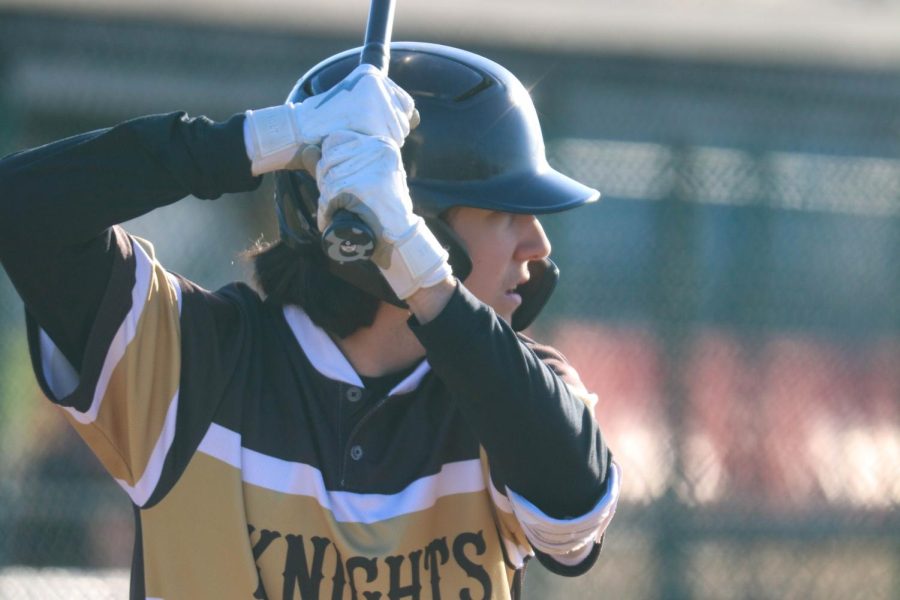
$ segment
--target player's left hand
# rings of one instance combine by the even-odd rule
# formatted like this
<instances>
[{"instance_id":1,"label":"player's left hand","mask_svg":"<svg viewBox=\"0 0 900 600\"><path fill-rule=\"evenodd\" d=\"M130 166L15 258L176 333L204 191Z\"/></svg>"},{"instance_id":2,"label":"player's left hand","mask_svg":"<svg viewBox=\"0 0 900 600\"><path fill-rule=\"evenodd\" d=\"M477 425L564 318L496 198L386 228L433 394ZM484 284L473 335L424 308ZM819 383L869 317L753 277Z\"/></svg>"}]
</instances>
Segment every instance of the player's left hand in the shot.
<instances>
[{"instance_id":1,"label":"player's left hand","mask_svg":"<svg viewBox=\"0 0 900 600\"><path fill-rule=\"evenodd\" d=\"M382 71L371 65L364 64L357 67L339 83L327 91L310 97L299 103L291 103L263 109L246 111L244 126L245 146L254 175L282 169L304 169L312 173L318 158L318 147L326 136L336 131L348 130L363 134L384 137L400 146L419 119L412 97L395 83Z\"/></svg>"},{"instance_id":2,"label":"player's left hand","mask_svg":"<svg viewBox=\"0 0 900 600\"><path fill-rule=\"evenodd\" d=\"M326 137L322 145L322 155L317 168L317 180L320 196L317 218L320 231L325 231L335 211L345 209L357 214L376 234L376 247L372 258L398 297L404 300L421 288L433 286L450 276L451 270L447 261L448 255L421 218L413 212L399 147L391 138L364 135L350 131L338 131Z\"/></svg>"},{"instance_id":3,"label":"player's left hand","mask_svg":"<svg viewBox=\"0 0 900 600\"><path fill-rule=\"evenodd\" d=\"M395 83L381 70L369 64L361 64L332 89L304 100L294 108L298 132L303 143L318 145L331 133L342 130L389 138L401 147L414 124L415 106L412 97Z\"/></svg>"}]
</instances>

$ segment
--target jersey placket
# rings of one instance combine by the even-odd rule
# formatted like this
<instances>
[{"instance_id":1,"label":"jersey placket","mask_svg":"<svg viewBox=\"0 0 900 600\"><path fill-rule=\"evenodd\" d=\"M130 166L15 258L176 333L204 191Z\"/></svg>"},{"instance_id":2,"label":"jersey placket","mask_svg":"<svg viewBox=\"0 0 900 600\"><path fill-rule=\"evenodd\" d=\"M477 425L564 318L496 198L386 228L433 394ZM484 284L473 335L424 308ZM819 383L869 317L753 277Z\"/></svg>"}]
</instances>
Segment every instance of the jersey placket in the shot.
<instances>
[{"instance_id":1,"label":"jersey placket","mask_svg":"<svg viewBox=\"0 0 900 600\"><path fill-rule=\"evenodd\" d=\"M365 455L366 449L358 441L359 434L375 412L388 400L384 397L378 397L374 394L362 388L348 384L341 384L340 389L340 419L339 434L341 438L340 445L342 449L341 466L339 477L339 485L344 489L347 485L347 475L351 464L361 461Z\"/></svg>"}]
</instances>

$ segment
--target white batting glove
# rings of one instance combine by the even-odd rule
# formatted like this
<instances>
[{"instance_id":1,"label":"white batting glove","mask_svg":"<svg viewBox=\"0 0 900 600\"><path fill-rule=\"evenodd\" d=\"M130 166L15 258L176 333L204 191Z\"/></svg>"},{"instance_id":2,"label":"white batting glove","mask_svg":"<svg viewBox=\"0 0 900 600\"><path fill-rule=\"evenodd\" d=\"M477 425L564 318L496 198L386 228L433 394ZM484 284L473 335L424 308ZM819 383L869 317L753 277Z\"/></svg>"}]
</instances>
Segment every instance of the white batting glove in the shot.
<instances>
[{"instance_id":1,"label":"white batting glove","mask_svg":"<svg viewBox=\"0 0 900 600\"><path fill-rule=\"evenodd\" d=\"M369 135L386 137L401 147L410 130L410 122L415 110L413 99L376 67L364 64L357 67L344 79L328 91L311 97L300 103L291 103L264 109L247 111L244 126L245 145L254 175L282 169L308 168L313 166L301 160L303 148L321 144L322 140L334 131L347 130Z\"/></svg>"},{"instance_id":2,"label":"white batting glove","mask_svg":"<svg viewBox=\"0 0 900 600\"><path fill-rule=\"evenodd\" d=\"M452 271L447 261L448 254L425 224L423 219L413 212L399 147L391 138L369 136L350 131L338 131L325 138L322 147L322 157L318 164L317 179L320 195L317 218L320 232L327 228L335 211L345 209L357 214L376 234L376 247L372 258L399 299L407 298L420 289L436 285L451 275Z\"/></svg>"}]
</instances>

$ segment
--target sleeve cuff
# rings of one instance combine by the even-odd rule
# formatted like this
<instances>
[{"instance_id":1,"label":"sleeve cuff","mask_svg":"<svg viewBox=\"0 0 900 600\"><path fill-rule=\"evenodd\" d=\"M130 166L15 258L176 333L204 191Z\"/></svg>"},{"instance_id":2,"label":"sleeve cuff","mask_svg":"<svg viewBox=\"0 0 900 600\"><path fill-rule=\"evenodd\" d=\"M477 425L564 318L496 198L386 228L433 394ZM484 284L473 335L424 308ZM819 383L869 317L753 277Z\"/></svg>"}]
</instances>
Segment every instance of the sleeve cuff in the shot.
<instances>
[{"instance_id":1,"label":"sleeve cuff","mask_svg":"<svg viewBox=\"0 0 900 600\"><path fill-rule=\"evenodd\" d=\"M574 564L568 564L558 556L550 556L535 549L535 555L542 566L552 573L566 577L575 577L583 575L593 567L599 556L602 546L602 540L584 548L584 557L578 562Z\"/></svg>"},{"instance_id":2,"label":"sleeve cuff","mask_svg":"<svg viewBox=\"0 0 900 600\"><path fill-rule=\"evenodd\" d=\"M573 519L558 519L548 516L533 504L507 487L507 493L511 506L529 541L535 550L550 556L564 564L578 564L590 553L590 548L601 539L615 513L620 492L620 470L616 462L611 462L608 477L607 491L590 512Z\"/></svg>"},{"instance_id":3,"label":"sleeve cuff","mask_svg":"<svg viewBox=\"0 0 900 600\"><path fill-rule=\"evenodd\" d=\"M452 355L456 350L459 340L466 340L483 326L484 320L492 309L480 302L461 282L457 282L454 292L444 309L433 319L424 324L419 323L415 316L411 316L408 322L409 327L424 346L433 351L442 350Z\"/></svg>"}]
</instances>

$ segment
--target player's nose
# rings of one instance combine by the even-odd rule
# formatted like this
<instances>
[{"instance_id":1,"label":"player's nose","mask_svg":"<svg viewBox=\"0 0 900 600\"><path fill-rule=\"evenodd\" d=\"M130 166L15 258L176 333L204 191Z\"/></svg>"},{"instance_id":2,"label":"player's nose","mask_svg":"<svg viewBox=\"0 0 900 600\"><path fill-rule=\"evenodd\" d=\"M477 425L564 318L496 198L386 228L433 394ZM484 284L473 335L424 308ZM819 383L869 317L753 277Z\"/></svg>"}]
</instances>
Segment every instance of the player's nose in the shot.
<instances>
[{"instance_id":1,"label":"player's nose","mask_svg":"<svg viewBox=\"0 0 900 600\"><path fill-rule=\"evenodd\" d=\"M518 215L517 218L520 224L520 239L515 258L524 262L546 258L551 253L551 245L539 220L533 215Z\"/></svg>"}]
</instances>

